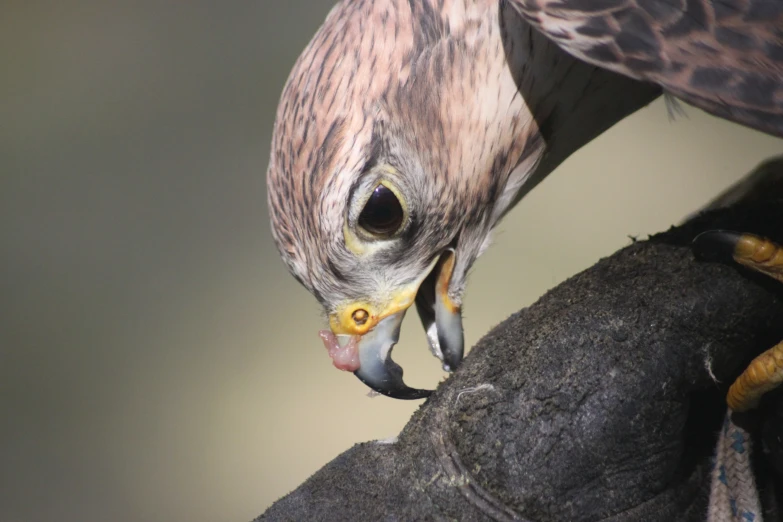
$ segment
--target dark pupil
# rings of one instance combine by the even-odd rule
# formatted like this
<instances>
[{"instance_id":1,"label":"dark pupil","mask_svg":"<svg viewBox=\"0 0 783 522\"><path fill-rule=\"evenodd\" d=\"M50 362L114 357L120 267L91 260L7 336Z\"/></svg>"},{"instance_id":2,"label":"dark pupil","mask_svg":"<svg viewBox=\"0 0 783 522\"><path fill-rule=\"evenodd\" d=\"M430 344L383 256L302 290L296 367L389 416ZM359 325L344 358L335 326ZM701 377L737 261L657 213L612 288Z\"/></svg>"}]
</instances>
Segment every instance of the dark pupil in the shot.
<instances>
[{"instance_id":1,"label":"dark pupil","mask_svg":"<svg viewBox=\"0 0 783 522\"><path fill-rule=\"evenodd\" d=\"M373 192L366 204L359 217L359 225L369 232L375 234L390 235L397 231L401 225L403 220L403 210L399 201L392 191L387 187L383 185L379 185Z\"/></svg>"}]
</instances>

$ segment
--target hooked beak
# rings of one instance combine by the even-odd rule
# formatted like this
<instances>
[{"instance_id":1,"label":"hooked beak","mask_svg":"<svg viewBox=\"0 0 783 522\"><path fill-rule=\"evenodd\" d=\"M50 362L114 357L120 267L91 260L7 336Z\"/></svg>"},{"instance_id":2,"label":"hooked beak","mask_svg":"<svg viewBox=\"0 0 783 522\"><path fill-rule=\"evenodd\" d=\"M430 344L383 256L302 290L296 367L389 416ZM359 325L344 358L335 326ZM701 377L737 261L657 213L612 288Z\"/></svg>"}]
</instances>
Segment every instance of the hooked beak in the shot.
<instances>
[{"instance_id":1,"label":"hooked beak","mask_svg":"<svg viewBox=\"0 0 783 522\"><path fill-rule=\"evenodd\" d=\"M399 339L400 327L407 310L414 302L425 330L432 353L441 360L446 371L454 371L462 361L464 346L461 309L447 294L455 263L454 250L447 250L434 264L433 268L416 287L401 292L382 310L376 312L366 304L355 303L330 317L331 332L321 334L337 368L352 371L366 385L377 392L395 399L412 400L426 398L432 391L407 387L403 380L403 369L390 358L392 349ZM340 360L333 354L341 353Z\"/></svg>"},{"instance_id":2,"label":"hooked beak","mask_svg":"<svg viewBox=\"0 0 783 522\"><path fill-rule=\"evenodd\" d=\"M396 399L411 400L425 398L432 393L428 390L410 388L402 380L403 369L391 359L391 348L398 342L401 324L406 312L405 310L388 317L379 322L375 328L361 338L358 349L360 366L354 373L362 382L377 392Z\"/></svg>"}]
</instances>

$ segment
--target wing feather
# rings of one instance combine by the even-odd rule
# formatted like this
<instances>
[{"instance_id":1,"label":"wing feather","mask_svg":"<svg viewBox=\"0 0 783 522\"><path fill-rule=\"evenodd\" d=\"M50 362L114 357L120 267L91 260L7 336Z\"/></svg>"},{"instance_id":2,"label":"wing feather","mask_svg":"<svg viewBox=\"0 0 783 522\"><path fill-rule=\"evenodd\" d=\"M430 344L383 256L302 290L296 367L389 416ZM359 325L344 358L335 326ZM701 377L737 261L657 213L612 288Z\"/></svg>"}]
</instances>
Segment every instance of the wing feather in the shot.
<instances>
[{"instance_id":1,"label":"wing feather","mask_svg":"<svg viewBox=\"0 0 783 522\"><path fill-rule=\"evenodd\" d=\"M592 64L641 80L656 83L675 96L710 113L783 138L783 0L509 0L523 17L569 53Z\"/></svg>"}]
</instances>

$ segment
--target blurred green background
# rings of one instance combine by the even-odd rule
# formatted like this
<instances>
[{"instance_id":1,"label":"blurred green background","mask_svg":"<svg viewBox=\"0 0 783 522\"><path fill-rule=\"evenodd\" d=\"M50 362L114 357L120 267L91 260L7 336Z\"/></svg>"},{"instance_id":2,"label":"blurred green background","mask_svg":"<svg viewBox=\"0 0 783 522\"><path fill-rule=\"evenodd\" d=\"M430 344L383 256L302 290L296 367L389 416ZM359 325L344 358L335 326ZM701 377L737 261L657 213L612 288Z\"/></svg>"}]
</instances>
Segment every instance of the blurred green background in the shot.
<instances>
[{"instance_id":1,"label":"blurred green background","mask_svg":"<svg viewBox=\"0 0 783 522\"><path fill-rule=\"evenodd\" d=\"M316 302L288 276L271 242L266 213L265 176L275 108L289 69L332 5L331 1L171 2L110 3L93 1L5 2L0 23L0 334L0 522L79 521L238 521L251 519L353 443L395 435L419 403L367 397L365 387L351 375L335 371L316 333L323 325ZM628 236L659 232L680 220L770 155L783 153L783 142L688 109L688 116L671 123L661 101L630 117L571 158L517 207L502 225L494 247L477 263L468 289L465 327L468 346L494 325L559 282L629 242ZM412 386L432 387L444 375L429 354L418 320L408 320L395 354Z\"/></svg>"}]
</instances>

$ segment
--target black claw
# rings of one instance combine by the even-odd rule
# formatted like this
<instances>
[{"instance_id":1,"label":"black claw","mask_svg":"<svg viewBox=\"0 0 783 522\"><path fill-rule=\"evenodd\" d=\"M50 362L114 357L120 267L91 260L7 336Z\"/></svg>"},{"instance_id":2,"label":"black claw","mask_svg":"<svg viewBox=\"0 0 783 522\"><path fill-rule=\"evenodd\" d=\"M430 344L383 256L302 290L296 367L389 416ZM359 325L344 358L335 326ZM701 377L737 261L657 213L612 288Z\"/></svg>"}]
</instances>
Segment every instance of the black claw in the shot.
<instances>
[{"instance_id":1,"label":"black claw","mask_svg":"<svg viewBox=\"0 0 783 522\"><path fill-rule=\"evenodd\" d=\"M431 395L432 391L428 390L412 388L405 386L400 378L399 382L395 383L386 383L380 384L371 382L371 380L363 378L358 372L354 372L358 379L374 391L385 396L395 399L402 400L415 400L427 398Z\"/></svg>"},{"instance_id":2,"label":"black claw","mask_svg":"<svg viewBox=\"0 0 783 522\"><path fill-rule=\"evenodd\" d=\"M700 234L693 240L692 247L694 253L697 259L701 261L720 262L729 264L734 262L735 249L743 234L734 231L720 230L710 230Z\"/></svg>"}]
</instances>

